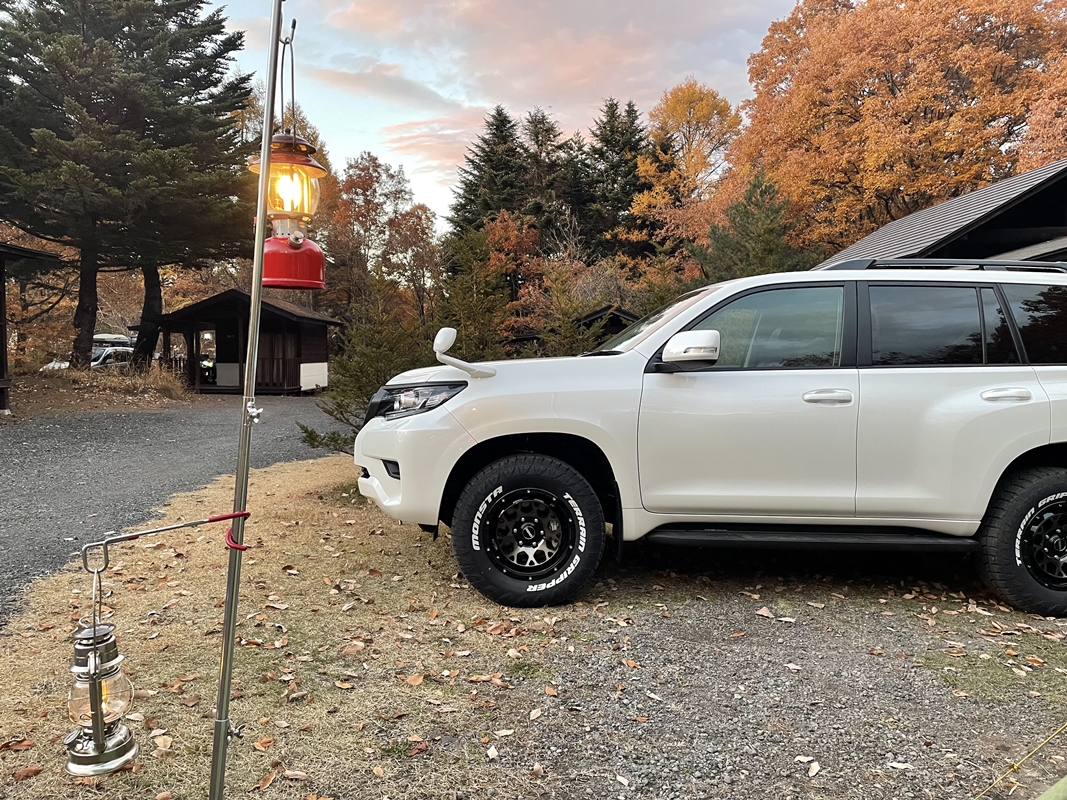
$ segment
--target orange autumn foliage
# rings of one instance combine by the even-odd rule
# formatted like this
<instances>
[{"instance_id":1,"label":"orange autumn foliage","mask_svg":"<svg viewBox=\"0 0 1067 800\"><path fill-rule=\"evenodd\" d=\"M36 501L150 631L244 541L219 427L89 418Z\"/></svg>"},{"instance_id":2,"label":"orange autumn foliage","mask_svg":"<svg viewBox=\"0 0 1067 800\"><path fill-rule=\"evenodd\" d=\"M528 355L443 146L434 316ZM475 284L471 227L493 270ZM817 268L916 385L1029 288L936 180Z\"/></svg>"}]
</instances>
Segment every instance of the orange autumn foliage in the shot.
<instances>
[{"instance_id":1,"label":"orange autumn foliage","mask_svg":"<svg viewBox=\"0 0 1067 800\"><path fill-rule=\"evenodd\" d=\"M1065 88L1055 62L1067 48L1067 0L865 0L801 0L789 18L775 22L749 64L755 97L743 107L750 123L730 150L731 173L702 215L710 220L740 196L755 170L761 168L797 207L801 221L795 233L798 244L842 248L890 221L1026 168L1067 154L1062 110Z\"/></svg>"}]
</instances>

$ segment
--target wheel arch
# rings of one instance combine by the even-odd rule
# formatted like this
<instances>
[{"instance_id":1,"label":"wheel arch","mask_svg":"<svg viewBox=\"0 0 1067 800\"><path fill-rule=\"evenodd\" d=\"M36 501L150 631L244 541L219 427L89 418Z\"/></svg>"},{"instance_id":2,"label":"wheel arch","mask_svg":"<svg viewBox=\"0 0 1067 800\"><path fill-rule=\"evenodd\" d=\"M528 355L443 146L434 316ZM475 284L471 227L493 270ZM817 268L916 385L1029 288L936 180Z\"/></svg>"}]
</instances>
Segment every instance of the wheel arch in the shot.
<instances>
[{"instance_id":1,"label":"wheel arch","mask_svg":"<svg viewBox=\"0 0 1067 800\"><path fill-rule=\"evenodd\" d=\"M1067 442L1059 442L1044 445L1030 450L1015 458L1002 473L1000 480L1013 473L1026 469L1042 467L1056 467L1067 468Z\"/></svg>"},{"instance_id":2,"label":"wheel arch","mask_svg":"<svg viewBox=\"0 0 1067 800\"><path fill-rule=\"evenodd\" d=\"M490 463L505 457L521 453L534 453L554 457L576 469L591 485L600 501L606 521L615 524L620 522L619 490L614 472L606 455L597 444L579 435L562 433L523 433L496 437L477 444L465 452L452 468L443 490L439 516L440 520L450 527L457 500L464 487L477 472Z\"/></svg>"}]
</instances>

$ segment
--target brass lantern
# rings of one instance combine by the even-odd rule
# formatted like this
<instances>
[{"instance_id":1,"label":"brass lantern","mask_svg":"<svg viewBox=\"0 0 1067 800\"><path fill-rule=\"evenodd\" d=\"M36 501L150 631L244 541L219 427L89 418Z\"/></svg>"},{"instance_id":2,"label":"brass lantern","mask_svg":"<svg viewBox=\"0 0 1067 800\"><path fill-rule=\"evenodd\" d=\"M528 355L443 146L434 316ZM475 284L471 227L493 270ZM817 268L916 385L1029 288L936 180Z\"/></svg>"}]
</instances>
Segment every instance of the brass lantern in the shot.
<instances>
[{"instance_id":1,"label":"brass lantern","mask_svg":"<svg viewBox=\"0 0 1067 800\"><path fill-rule=\"evenodd\" d=\"M65 740L68 750L67 771L76 776L97 776L113 772L132 762L138 752L138 746L130 731L122 722L122 717L129 711L133 698L133 686L120 667L124 657L118 652L114 626L96 623L79 629L73 634L75 654L71 670L74 680L68 696L68 710L70 721L79 726Z\"/></svg>"}]
</instances>

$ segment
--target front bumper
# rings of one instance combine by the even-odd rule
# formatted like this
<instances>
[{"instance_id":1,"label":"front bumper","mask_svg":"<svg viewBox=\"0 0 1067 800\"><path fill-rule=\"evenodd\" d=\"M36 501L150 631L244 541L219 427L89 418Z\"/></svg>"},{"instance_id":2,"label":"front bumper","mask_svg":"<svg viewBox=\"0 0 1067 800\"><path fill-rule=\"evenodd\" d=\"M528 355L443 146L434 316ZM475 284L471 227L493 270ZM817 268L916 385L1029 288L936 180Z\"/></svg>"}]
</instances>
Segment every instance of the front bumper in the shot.
<instances>
[{"instance_id":1,"label":"front bumper","mask_svg":"<svg viewBox=\"0 0 1067 800\"><path fill-rule=\"evenodd\" d=\"M377 504L387 515L395 519L419 524L434 525L438 522L444 488L452 468L461 455L476 442L445 408L392 420L376 417L366 424L356 438L354 453L355 464L366 471L366 477L360 476L358 483L360 493ZM386 461L399 465L399 479L391 476Z\"/></svg>"}]
</instances>

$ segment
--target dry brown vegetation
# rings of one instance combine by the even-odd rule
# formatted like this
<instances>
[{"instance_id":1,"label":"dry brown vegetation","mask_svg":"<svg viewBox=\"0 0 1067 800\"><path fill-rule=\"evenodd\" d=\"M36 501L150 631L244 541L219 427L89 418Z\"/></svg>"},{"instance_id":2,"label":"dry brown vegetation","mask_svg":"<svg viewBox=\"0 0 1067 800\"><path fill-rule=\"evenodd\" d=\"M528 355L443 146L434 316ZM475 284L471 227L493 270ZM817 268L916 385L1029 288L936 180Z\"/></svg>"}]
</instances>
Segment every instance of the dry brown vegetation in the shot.
<instances>
[{"instance_id":1,"label":"dry brown vegetation","mask_svg":"<svg viewBox=\"0 0 1067 800\"><path fill-rule=\"evenodd\" d=\"M162 406L174 401L189 402L195 395L188 390L181 378L168 371L153 367L149 372L135 372L126 373L65 369L14 377L11 393L11 412L15 419L58 413L71 410L99 410L148 409Z\"/></svg>"},{"instance_id":2,"label":"dry brown vegetation","mask_svg":"<svg viewBox=\"0 0 1067 800\"><path fill-rule=\"evenodd\" d=\"M557 640L556 619L541 611L514 613L481 599L456 574L449 547L415 528L390 524L336 481L351 478L346 457L279 465L252 475L249 506L256 511L247 528L232 719L248 723L243 740L232 743L228 768L229 792L241 796L254 787L265 797L364 797L358 786L374 786L367 796L449 797L456 787L499 785L504 778L487 752L500 731L532 726L531 710L509 690L526 675L528 658ZM208 775L226 562L222 524L164 534L115 547L105 581L106 604L138 694L130 724L142 748L134 770L99 779L74 779L63 772L70 633L89 605L89 577L75 565L30 587L24 612L8 623L0 666L15 694L0 707L0 795L29 798L128 798L171 792L175 798L204 796ZM159 524L201 518L232 504L232 475L201 491L173 498ZM505 777L517 792L536 777L524 773ZM18 781L34 765L44 769Z\"/></svg>"}]
</instances>

